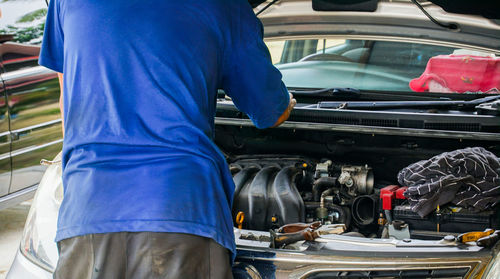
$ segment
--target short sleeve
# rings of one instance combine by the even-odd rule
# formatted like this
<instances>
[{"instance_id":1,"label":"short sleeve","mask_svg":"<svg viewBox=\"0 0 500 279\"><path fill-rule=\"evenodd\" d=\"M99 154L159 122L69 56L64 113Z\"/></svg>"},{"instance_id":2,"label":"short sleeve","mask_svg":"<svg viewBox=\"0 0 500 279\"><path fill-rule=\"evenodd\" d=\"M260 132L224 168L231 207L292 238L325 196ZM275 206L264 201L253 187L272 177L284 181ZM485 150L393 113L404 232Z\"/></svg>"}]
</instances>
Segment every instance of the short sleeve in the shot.
<instances>
[{"instance_id":1,"label":"short sleeve","mask_svg":"<svg viewBox=\"0 0 500 279\"><path fill-rule=\"evenodd\" d=\"M231 45L225 47L225 61L223 77L223 89L232 99L237 108L248 115L257 128L268 128L275 124L278 119L288 107L289 101L289 95L285 86L282 81L282 76L278 69L272 64L269 51L263 40L263 29L262 25L253 12L249 4L240 5L240 17L235 17L239 22L235 23L238 27L233 30Z\"/></svg>"},{"instance_id":2,"label":"short sleeve","mask_svg":"<svg viewBox=\"0 0 500 279\"><path fill-rule=\"evenodd\" d=\"M58 72L63 73L64 57L64 36L60 22L59 0L50 0L45 26L41 49L39 59L39 64L43 66Z\"/></svg>"}]
</instances>

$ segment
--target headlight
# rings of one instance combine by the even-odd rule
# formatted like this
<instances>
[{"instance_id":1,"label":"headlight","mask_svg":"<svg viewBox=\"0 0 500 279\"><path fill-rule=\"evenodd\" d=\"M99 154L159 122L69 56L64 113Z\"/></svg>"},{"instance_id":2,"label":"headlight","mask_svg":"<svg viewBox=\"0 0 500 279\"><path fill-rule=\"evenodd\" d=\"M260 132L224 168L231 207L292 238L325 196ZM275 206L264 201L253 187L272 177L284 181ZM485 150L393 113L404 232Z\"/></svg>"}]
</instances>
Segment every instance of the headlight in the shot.
<instances>
[{"instance_id":1,"label":"headlight","mask_svg":"<svg viewBox=\"0 0 500 279\"><path fill-rule=\"evenodd\" d=\"M23 255L36 264L49 272L53 272L57 262L58 256L57 246L54 240L56 235L58 211L63 197L62 176L62 167L60 161L61 153L54 160L55 163L49 166L46 171L40 182L27 218L21 242L20 249Z\"/></svg>"}]
</instances>

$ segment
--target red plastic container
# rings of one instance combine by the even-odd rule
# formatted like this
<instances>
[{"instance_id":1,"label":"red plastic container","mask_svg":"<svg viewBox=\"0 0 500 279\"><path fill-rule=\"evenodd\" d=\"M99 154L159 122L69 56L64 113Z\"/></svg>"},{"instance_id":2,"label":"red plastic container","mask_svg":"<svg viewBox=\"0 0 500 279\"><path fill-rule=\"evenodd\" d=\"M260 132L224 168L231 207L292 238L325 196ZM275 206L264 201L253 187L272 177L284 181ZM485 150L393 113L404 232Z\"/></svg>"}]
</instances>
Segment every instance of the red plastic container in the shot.
<instances>
[{"instance_id":1,"label":"red plastic container","mask_svg":"<svg viewBox=\"0 0 500 279\"><path fill-rule=\"evenodd\" d=\"M440 55L429 59L425 72L418 78L411 80L409 85L411 89L417 92L423 92L427 91L436 92L462 93L469 92L498 93L500 88L500 58L465 55Z\"/></svg>"}]
</instances>

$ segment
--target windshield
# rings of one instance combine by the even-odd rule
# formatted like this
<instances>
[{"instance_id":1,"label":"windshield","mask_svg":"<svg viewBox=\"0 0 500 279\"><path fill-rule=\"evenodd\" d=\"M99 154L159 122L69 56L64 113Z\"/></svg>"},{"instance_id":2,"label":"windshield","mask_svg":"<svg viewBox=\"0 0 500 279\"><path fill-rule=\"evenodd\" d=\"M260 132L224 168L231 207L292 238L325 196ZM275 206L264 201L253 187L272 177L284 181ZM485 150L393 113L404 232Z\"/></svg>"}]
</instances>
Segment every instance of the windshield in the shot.
<instances>
[{"instance_id":1,"label":"windshield","mask_svg":"<svg viewBox=\"0 0 500 279\"><path fill-rule=\"evenodd\" d=\"M273 62L282 73L285 84L290 88L330 88L335 87L382 91L415 92L472 93L499 93L500 85L500 59L492 53L448 46L396 41L350 39L317 37L316 38L285 40L266 40Z\"/></svg>"}]
</instances>

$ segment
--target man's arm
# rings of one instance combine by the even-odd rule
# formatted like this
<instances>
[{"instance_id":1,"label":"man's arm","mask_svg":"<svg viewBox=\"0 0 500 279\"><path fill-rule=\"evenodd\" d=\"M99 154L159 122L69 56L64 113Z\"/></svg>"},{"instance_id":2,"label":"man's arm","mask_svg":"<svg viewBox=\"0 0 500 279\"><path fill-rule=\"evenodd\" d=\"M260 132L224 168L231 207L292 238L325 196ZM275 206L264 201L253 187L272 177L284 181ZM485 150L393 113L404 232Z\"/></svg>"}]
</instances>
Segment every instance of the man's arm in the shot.
<instances>
[{"instance_id":1,"label":"man's arm","mask_svg":"<svg viewBox=\"0 0 500 279\"><path fill-rule=\"evenodd\" d=\"M39 64L58 73L58 77L60 85L60 102L61 118L63 118L63 82L64 62L64 36L59 19L59 4L60 0L51 0L48 7L44 30L43 34L43 38L40 50L39 60ZM63 137L64 135L64 128L63 129ZM64 121L62 121L63 125L64 126Z\"/></svg>"},{"instance_id":2,"label":"man's arm","mask_svg":"<svg viewBox=\"0 0 500 279\"><path fill-rule=\"evenodd\" d=\"M231 97L234 104L239 110L247 114L257 128L261 129L279 126L289 117L291 111L296 103L283 82L281 73L272 63L269 51L263 40L263 26L248 4L244 5L242 0L232 2L235 6L233 12L234 24L229 25L230 31L230 38L225 45L222 83L222 87L227 95Z\"/></svg>"},{"instance_id":3,"label":"man's arm","mask_svg":"<svg viewBox=\"0 0 500 279\"><path fill-rule=\"evenodd\" d=\"M63 75L62 73L58 73L58 77L60 86L60 93L59 106L61 115L62 125L62 132L64 138L64 118L63 107L64 109L63 102Z\"/></svg>"}]
</instances>

